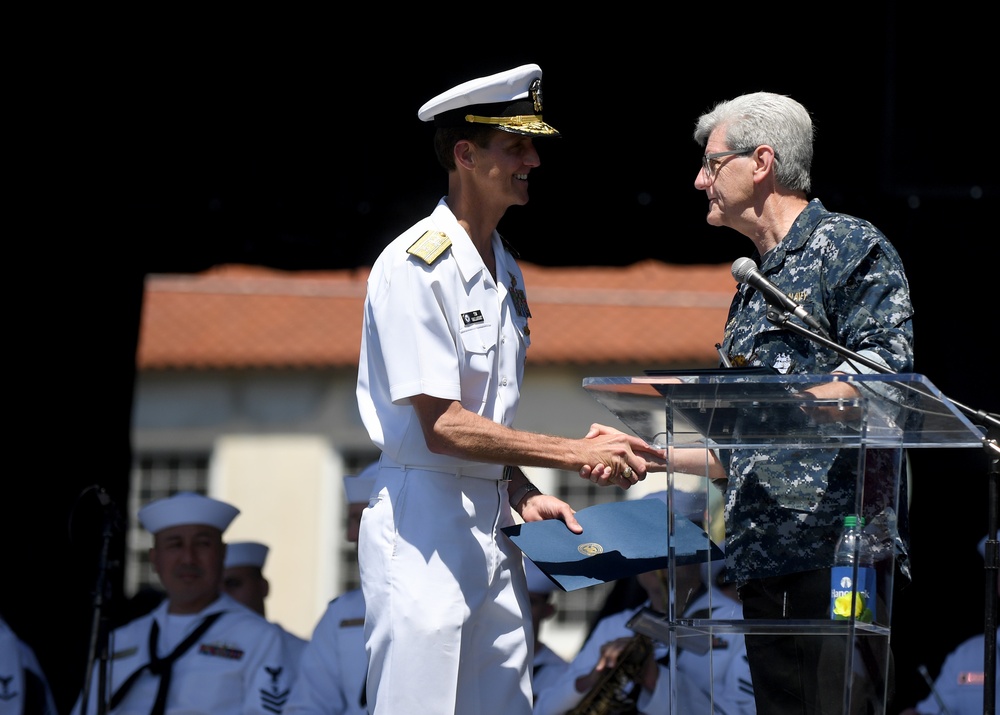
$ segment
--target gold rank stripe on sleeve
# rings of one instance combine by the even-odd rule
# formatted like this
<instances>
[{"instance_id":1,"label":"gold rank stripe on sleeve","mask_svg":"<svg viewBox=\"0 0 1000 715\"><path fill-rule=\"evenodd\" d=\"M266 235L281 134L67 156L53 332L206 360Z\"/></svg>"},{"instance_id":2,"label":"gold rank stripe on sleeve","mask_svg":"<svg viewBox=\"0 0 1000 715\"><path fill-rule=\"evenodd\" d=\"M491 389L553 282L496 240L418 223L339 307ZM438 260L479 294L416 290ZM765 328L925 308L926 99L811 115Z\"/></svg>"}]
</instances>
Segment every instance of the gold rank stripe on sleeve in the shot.
<instances>
[{"instance_id":1,"label":"gold rank stripe on sleeve","mask_svg":"<svg viewBox=\"0 0 1000 715\"><path fill-rule=\"evenodd\" d=\"M429 265L433 263L447 248L451 246L451 240L447 235L439 231L427 231L407 249L407 252L422 259Z\"/></svg>"}]
</instances>

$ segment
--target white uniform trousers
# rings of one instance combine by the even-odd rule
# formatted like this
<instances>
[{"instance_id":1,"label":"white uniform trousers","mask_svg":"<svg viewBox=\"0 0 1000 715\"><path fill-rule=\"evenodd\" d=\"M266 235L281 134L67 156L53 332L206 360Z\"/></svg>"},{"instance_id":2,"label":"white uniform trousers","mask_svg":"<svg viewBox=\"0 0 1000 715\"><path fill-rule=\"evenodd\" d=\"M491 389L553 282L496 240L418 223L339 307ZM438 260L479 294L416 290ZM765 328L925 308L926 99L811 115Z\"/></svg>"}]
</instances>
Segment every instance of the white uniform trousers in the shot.
<instances>
[{"instance_id":1,"label":"white uniform trousers","mask_svg":"<svg viewBox=\"0 0 1000 715\"><path fill-rule=\"evenodd\" d=\"M359 542L359 560L363 592L367 606L365 633L369 664L367 691L369 711L375 715L397 715L401 713L503 715L529 715L531 711L530 664L532 660L530 609L520 550L499 529L515 523L508 504L507 483L430 471L382 466L376 477L375 496L363 514Z\"/></svg>"}]
</instances>

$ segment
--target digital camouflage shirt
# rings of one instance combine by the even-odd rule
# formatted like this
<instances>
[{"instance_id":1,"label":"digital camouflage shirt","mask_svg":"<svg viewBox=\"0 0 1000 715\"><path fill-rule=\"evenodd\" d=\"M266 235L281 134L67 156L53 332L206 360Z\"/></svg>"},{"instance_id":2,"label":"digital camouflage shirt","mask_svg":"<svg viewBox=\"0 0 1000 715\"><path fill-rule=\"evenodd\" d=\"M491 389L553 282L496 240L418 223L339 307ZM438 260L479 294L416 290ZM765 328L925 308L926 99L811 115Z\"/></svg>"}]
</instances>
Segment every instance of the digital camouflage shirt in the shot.
<instances>
[{"instance_id":1,"label":"digital camouflage shirt","mask_svg":"<svg viewBox=\"0 0 1000 715\"><path fill-rule=\"evenodd\" d=\"M811 200L783 240L764 256L754 255L763 275L817 319L835 343L898 372L913 372L912 308L908 284L900 258L885 236L869 222L844 214L828 212L819 200ZM720 452L728 468L725 503L728 572L737 582L831 566L844 515L855 511L859 449L737 449ZM766 316L768 305L761 294L748 284L740 284L732 302L725 329L723 349L734 366L767 366L783 374L826 374L832 372L873 372L869 367L847 365L842 355L818 342L770 322ZM898 479L901 450L866 450L864 509L868 524L881 525L886 541L905 563L905 548L898 536Z\"/></svg>"}]
</instances>

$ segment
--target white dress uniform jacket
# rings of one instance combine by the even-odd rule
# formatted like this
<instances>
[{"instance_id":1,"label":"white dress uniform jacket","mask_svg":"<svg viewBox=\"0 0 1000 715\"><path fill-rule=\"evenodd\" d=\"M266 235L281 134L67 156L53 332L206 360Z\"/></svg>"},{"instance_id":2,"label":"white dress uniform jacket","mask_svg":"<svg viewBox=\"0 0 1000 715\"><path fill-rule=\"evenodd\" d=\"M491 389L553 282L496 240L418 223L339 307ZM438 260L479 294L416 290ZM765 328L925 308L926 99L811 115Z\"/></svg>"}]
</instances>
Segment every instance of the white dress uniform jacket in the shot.
<instances>
[{"instance_id":1,"label":"white dress uniform jacket","mask_svg":"<svg viewBox=\"0 0 1000 715\"><path fill-rule=\"evenodd\" d=\"M289 695L291 674L279 627L223 593L216 601L194 617L185 617L189 621L173 643L164 642L169 636L165 634L156 647L159 658L168 655L185 636L196 629L204 617L217 613L222 614L173 665L165 715L190 715L210 713L214 715L273 715L280 713ZM114 630L110 636L107 695L110 700L132 674L150 663L149 641L153 622L157 622L161 635L175 631L167 621L178 618L167 614L168 602L164 601L150 613ZM146 669L135 681L115 709L107 711L115 715L148 715L155 700L160 679ZM96 705L98 674L95 669L92 680L88 713L99 712ZM82 704L79 697L72 714L79 715Z\"/></svg>"},{"instance_id":2,"label":"white dress uniform jacket","mask_svg":"<svg viewBox=\"0 0 1000 715\"><path fill-rule=\"evenodd\" d=\"M292 683L297 675L298 664L305 649L309 641L287 630L279 624L272 621L280 630L287 660L289 667L290 678Z\"/></svg>"},{"instance_id":3,"label":"white dress uniform jacket","mask_svg":"<svg viewBox=\"0 0 1000 715\"><path fill-rule=\"evenodd\" d=\"M492 237L497 269L495 281L473 243L442 198L432 212L389 244L374 264L368 281L357 389L359 410L373 443L382 451L371 500L361 521L358 559L367 607L365 632L369 661L367 701L374 715L419 712L425 715L461 712L482 715L524 715L531 710L530 607L520 551L500 530L514 522L501 465L476 462L430 452L410 398L419 394L460 402L465 409L508 427L514 422L528 343L528 304L521 270L495 230Z\"/></svg>"},{"instance_id":4,"label":"white dress uniform jacket","mask_svg":"<svg viewBox=\"0 0 1000 715\"><path fill-rule=\"evenodd\" d=\"M398 464L491 479L501 479L503 466L464 461L429 451L415 412L409 405L409 398L418 394L459 401L465 409L510 427L516 412L529 338L527 303L521 271L495 231L493 236L497 277L494 283L477 250L442 198L431 215L404 232L384 250L369 276L365 321L366 339L362 340L357 394L361 415L374 444L382 451L384 465L387 458ZM427 231L442 233L452 241L446 253L429 265L406 251Z\"/></svg>"},{"instance_id":5,"label":"white dress uniform jacket","mask_svg":"<svg viewBox=\"0 0 1000 715\"><path fill-rule=\"evenodd\" d=\"M0 715L58 715L50 686L33 649L18 636L2 617L0 617Z\"/></svg>"},{"instance_id":6,"label":"white dress uniform jacket","mask_svg":"<svg viewBox=\"0 0 1000 715\"><path fill-rule=\"evenodd\" d=\"M308 713L314 715L366 715L367 711L364 689L367 671L367 658L364 635L365 602L361 588L344 593L331 601L316 627L299 662L299 675L293 685L292 695L285 710L286 715Z\"/></svg>"}]
</instances>

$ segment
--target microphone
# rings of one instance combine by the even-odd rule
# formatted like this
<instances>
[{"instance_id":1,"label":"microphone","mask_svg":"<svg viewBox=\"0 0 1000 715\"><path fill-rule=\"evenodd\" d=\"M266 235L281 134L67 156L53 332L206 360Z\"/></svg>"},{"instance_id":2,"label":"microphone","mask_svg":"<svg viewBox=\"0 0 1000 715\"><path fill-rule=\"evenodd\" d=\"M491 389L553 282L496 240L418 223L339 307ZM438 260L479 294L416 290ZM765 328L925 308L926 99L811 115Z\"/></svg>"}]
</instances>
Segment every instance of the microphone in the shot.
<instances>
[{"instance_id":1,"label":"microphone","mask_svg":"<svg viewBox=\"0 0 1000 715\"><path fill-rule=\"evenodd\" d=\"M918 666L918 671L923 678L930 689L931 693L935 699L942 715L949 715L949 711L936 689L926 666L922 664Z\"/></svg>"},{"instance_id":2,"label":"microphone","mask_svg":"<svg viewBox=\"0 0 1000 715\"><path fill-rule=\"evenodd\" d=\"M793 300L770 281L758 270L753 260L746 257L742 257L735 260L731 269L732 276L740 283L747 284L758 290L769 304L784 311L792 313L809 326L825 337L826 332L815 318L810 315L802 306Z\"/></svg>"}]
</instances>

